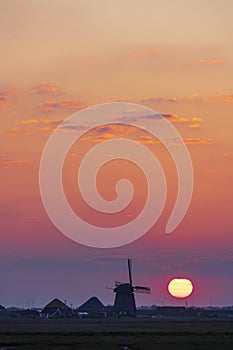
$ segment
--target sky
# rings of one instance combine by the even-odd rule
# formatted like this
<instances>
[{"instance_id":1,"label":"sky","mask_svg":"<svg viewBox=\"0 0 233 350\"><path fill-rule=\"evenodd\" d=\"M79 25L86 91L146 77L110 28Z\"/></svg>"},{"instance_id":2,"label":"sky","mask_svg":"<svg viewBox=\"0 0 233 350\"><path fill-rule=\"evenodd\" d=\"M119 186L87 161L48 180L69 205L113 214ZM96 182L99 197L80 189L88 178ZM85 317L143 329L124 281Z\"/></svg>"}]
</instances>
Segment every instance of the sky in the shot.
<instances>
[{"instance_id":1,"label":"sky","mask_svg":"<svg viewBox=\"0 0 233 350\"><path fill-rule=\"evenodd\" d=\"M184 305L186 301L191 305L233 305L232 183L233 73L232 17L233 5L231 0L193 1L177 0L171 1L163 0L94 0L1 0L0 5L0 40L1 44L0 87L0 182L1 186L0 207L0 233L1 237L0 256L0 305L42 306L56 297L78 306L88 298L96 294L105 304L113 304L114 294L108 287L114 287L114 281L127 281L127 257L133 258L133 283L151 287L151 295L136 295L137 305ZM107 249L90 248L71 241L52 224L42 204L39 187L39 168L41 156L48 138L61 121L89 106L116 101L124 101L149 107L164 115L180 132L189 150L194 170L194 191L189 209L182 222L170 236L164 232L177 194L177 175L175 166L163 146L147 134L129 127L98 128L82 137L71 149L64 164L63 179L64 190L73 209L88 222L105 227L111 227L128 221L139 214L144 205L147 192L145 177L139 168L122 160L114 160L101 169L97 178L97 186L101 195L108 201L116 197L115 183L124 176L133 182L135 192L131 204L122 213L110 215L96 213L85 204L76 185L78 166L85 154L96 144L119 136L140 141L159 158L167 178L168 192L165 208L157 223L140 239L122 247ZM193 282L194 291L187 300L175 300L167 291L168 282L174 277L187 277Z\"/></svg>"}]
</instances>

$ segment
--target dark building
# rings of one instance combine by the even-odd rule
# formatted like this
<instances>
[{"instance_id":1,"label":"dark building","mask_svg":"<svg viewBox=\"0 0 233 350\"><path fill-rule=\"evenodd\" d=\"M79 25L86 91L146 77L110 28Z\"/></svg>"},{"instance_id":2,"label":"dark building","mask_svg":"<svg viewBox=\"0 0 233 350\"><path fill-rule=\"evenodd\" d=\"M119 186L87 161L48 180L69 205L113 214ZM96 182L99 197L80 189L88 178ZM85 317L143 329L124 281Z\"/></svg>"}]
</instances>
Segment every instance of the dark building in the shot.
<instances>
[{"instance_id":1,"label":"dark building","mask_svg":"<svg viewBox=\"0 0 233 350\"><path fill-rule=\"evenodd\" d=\"M76 310L76 312L79 316L94 317L94 318L97 317L97 318L102 317L106 317L107 313L106 312L105 307L101 301L96 297L94 296L89 299Z\"/></svg>"},{"instance_id":2,"label":"dark building","mask_svg":"<svg viewBox=\"0 0 233 350\"><path fill-rule=\"evenodd\" d=\"M58 318L71 317L73 316L73 312L71 308L64 303L58 299L56 298L46 305L42 311L41 312L42 317L53 318Z\"/></svg>"},{"instance_id":3,"label":"dark building","mask_svg":"<svg viewBox=\"0 0 233 350\"><path fill-rule=\"evenodd\" d=\"M0 305L0 312L3 311L5 311L6 310L4 306Z\"/></svg>"}]
</instances>

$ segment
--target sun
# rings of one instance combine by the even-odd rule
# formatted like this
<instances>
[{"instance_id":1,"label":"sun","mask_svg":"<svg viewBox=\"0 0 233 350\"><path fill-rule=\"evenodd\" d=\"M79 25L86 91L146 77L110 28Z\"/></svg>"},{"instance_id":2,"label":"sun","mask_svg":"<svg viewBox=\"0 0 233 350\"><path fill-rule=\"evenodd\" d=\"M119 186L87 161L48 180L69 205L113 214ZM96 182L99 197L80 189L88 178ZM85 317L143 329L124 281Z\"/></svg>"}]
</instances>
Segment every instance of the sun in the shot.
<instances>
[{"instance_id":1,"label":"sun","mask_svg":"<svg viewBox=\"0 0 233 350\"><path fill-rule=\"evenodd\" d=\"M175 278L171 280L168 285L168 290L171 295L176 298L185 298L189 296L190 296L193 291L193 285L190 279L184 278Z\"/></svg>"}]
</instances>

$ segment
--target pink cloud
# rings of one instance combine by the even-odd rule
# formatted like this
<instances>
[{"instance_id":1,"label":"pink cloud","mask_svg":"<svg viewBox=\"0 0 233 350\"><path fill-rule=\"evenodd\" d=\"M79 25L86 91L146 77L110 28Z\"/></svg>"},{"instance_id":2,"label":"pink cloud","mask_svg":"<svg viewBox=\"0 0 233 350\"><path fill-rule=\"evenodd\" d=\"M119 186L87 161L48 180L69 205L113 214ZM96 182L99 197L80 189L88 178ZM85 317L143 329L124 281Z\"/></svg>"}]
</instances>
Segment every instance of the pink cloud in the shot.
<instances>
[{"instance_id":1,"label":"pink cloud","mask_svg":"<svg viewBox=\"0 0 233 350\"><path fill-rule=\"evenodd\" d=\"M2 89L4 90L0 90L0 108L8 106L10 103L10 98L16 94L15 90L13 89Z\"/></svg>"},{"instance_id":2,"label":"pink cloud","mask_svg":"<svg viewBox=\"0 0 233 350\"><path fill-rule=\"evenodd\" d=\"M147 103L151 104L155 103L170 102L174 102L172 103L176 102L177 99L174 97L151 97L147 98L149 97L144 97L141 102L143 103Z\"/></svg>"},{"instance_id":3,"label":"pink cloud","mask_svg":"<svg viewBox=\"0 0 233 350\"><path fill-rule=\"evenodd\" d=\"M180 123L185 123L189 122L189 119L185 117L179 117L178 115L174 114L173 114L167 113L169 114L162 114L165 118L169 119L169 121L177 123L177 122Z\"/></svg>"},{"instance_id":4,"label":"pink cloud","mask_svg":"<svg viewBox=\"0 0 233 350\"><path fill-rule=\"evenodd\" d=\"M87 107L87 105L75 100L65 99L67 100L62 100L58 101L52 100L45 101L43 104L43 111L46 112L50 112L54 110L54 109L63 108L81 109Z\"/></svg>"},{"instance_id":5,"label":"pink cloud","mask_svg":"<svg viewBox=\"0 0 233 350\"><path fill-rule=\"evenodd\" d=\"M37 85L32 88L31 92L36 94L45 93L57 93L61 92L61 90L58 86L54 85L51 85L46 83L42 83Z\"/></svg>"}]
</instances>

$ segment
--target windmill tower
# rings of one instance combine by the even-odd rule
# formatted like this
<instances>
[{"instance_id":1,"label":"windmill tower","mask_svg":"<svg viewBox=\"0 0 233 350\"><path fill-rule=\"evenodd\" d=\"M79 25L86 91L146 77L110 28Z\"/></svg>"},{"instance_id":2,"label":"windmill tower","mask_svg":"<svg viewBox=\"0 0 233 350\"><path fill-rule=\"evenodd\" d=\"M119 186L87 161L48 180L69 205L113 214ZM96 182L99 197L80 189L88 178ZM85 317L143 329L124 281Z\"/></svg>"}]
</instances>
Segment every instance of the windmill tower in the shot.
<instances>
[{"instance_id":1,"label":"windmill tower","mask_svg":"<svg viewBox=\"0 0 233 350\"><path fill-rule=\"evenodd\" d=\"M136 306L135 301L134 292L141 293L149 294L150 292L150 288L146 287L138 286L133 286L132 281L132 260L128 258L128 265L129 283L123 283L115 281L115 285L114 292L116 293L115 298L113 309L113 315L122 316L136 316Z\"/></svg>"}]
</instances>

